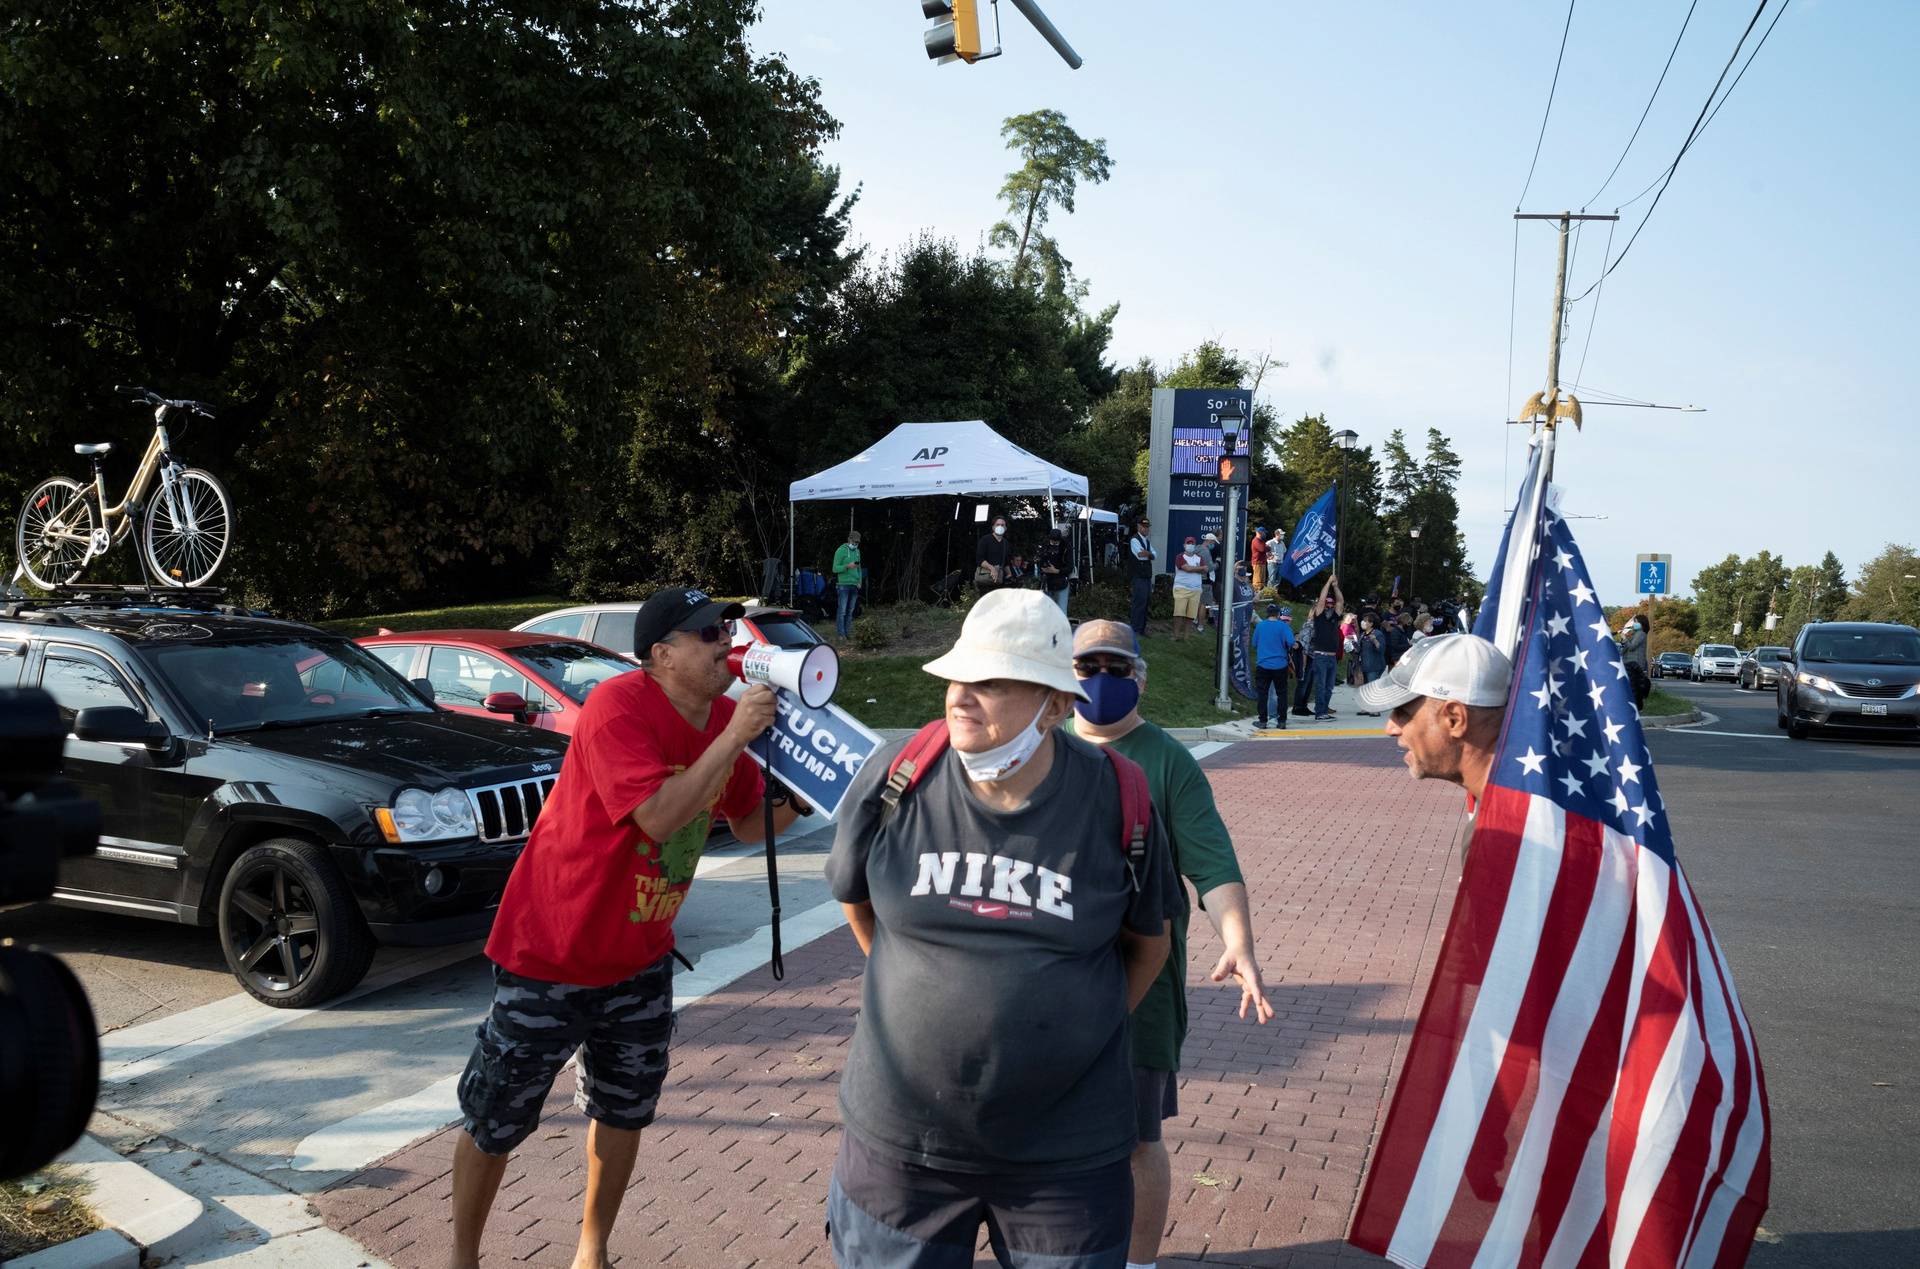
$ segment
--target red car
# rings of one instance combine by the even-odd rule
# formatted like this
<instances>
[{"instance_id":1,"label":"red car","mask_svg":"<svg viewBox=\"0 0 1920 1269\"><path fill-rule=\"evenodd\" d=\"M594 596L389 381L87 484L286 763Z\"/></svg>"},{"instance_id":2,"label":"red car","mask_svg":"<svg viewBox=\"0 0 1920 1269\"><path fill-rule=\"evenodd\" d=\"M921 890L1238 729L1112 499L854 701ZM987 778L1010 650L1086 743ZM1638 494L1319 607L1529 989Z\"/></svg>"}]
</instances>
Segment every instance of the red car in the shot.
<instances>
[{"instance_id":1,"label":"red car","mask_svg":"<svg viewBox=\"0 0 1920 1269\"><path fill-rule=\"evenodd\" d=\"M528 725L572 735L590 690L605 679L636 669L639 662L585 641L548 635L486 629L382 632L356 641L406 679L430 687L435 704L452 711L479 716L505 716Z\"/></svg>"}]
</instances>

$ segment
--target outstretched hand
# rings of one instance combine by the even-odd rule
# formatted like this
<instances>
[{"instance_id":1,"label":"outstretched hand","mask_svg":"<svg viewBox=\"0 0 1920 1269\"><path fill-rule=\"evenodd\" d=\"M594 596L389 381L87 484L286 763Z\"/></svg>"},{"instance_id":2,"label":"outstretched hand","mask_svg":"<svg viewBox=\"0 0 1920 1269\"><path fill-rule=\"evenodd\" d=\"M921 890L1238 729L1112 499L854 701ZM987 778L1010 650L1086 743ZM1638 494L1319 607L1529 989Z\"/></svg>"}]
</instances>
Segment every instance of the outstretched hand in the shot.
<instances>
[{"instance_id":1,"label":"outstretched hand","mask_svg":"<svg viewBox=\"0 0 1920 1269\"><path fill-rule=\"evenodd\" d=\"M1237 1016L1247 1019L1249 1006L1254 1010L1254 1021L1263 1025L1273 1017L1274 1011L1266 997L1258 966L1250 952L1244 955L1230 948L1218 961L1209 975L1210 980L1217 983L1233 979L1239 983L1242 996Z\"/></svg>"}]
</instances>

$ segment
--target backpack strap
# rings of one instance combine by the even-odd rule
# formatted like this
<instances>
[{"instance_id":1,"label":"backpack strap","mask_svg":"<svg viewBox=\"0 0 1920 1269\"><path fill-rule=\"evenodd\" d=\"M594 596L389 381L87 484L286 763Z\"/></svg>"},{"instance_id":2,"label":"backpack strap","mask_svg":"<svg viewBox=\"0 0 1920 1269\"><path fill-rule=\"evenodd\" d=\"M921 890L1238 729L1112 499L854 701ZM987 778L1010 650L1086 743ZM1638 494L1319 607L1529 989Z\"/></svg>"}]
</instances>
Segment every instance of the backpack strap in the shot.
<instances>
[{"instance_id":1,"label":"backpack strap","mask_svg":"<svg viewBox=\"0 0 1920 1269\"><path fill-rule=\"evenodd\" d=\"M1123 844L1133 892L1139 893L1146 864L1148 836L1152 811L1150 787L1144 769L1109 746L1102 746L1118 781L1121 806Z\"/></svg>"},{"instance_id":2,"label":"backpack strap","mask_svg":"<svg viewBox=\"0 0 1920 1269\"><path fill-rule=\"evenodd\" d=\"M880 796L883 805L882 819L889 818L896 809L902 796L915 786L950 743L950 734L945 718L940 718L924 725L894 759L889 769L888 778Z\"/></svg>"}]
</instances>

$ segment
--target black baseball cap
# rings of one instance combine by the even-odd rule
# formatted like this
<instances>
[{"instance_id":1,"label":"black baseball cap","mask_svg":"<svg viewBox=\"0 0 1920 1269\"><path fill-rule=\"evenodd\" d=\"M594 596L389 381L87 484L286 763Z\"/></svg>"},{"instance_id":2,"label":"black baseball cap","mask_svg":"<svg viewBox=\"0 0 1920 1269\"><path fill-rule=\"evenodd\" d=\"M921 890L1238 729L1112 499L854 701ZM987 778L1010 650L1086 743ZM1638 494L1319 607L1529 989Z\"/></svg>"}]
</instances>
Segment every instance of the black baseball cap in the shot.
<instances>
[{"instance_id":1,"label":"black baseball cap","mask_svg":"<svg viewBox=\"0 0 1920 1269\"><path fill-rule=\"evenodd\" d=\"M710 625L744 616L745 608L741 603L715 600L699 589L687 587L669 587L656 592L645 601L637 613L635 627L635 648L637 656L646 657L654 644L665 640L674 632L697 631Z\"/></svg>"}]
</instances>

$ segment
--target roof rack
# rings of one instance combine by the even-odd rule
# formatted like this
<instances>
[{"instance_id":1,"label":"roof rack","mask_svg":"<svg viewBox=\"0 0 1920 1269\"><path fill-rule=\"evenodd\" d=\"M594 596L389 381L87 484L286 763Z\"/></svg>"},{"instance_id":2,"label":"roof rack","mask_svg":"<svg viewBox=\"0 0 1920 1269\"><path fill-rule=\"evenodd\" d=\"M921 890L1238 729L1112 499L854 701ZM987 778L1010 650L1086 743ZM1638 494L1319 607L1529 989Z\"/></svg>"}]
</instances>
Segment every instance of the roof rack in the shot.
<instances>
[{"instance_id":1,"label":"roof rack","mask_svg":"<svg viewBox=\"0 0 1920 1269\"><path fill-rule=\"evenodd\" d=\"M227 589L213 586L174 587L145 584L69 583L54 586L51 598L38 600L28 599L6 604L0 611L0 615L17 618L58 608L81 607L100 609L172 608L242 617L270 616L265 612L223 602Z\"/></svg>"}]
</instances>

